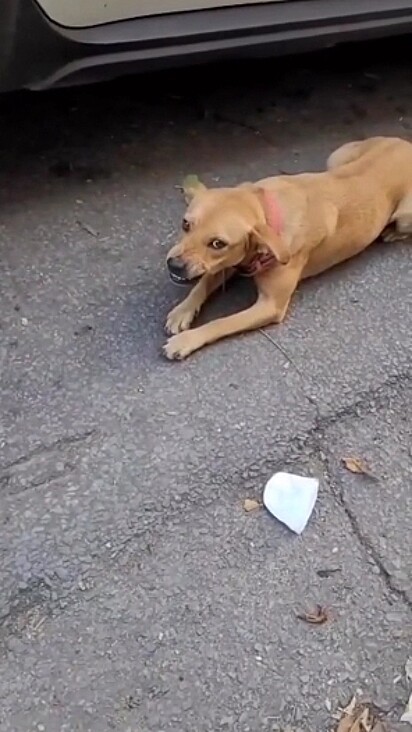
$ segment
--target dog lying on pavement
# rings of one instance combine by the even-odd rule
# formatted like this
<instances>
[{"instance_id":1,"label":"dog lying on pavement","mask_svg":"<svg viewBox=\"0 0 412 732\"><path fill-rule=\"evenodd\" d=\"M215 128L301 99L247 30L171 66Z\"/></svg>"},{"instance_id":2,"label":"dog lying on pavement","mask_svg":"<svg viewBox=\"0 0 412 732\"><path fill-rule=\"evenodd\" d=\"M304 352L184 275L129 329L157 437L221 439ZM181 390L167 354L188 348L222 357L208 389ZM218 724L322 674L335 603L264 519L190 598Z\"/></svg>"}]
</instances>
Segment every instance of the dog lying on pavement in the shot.
<instances>
[{"instance_id":1,"label":"dog lying on pavement","mask_svg":"<svg viewBox=\"0 0 412 732\"><path fill-rule=\"evenodd\" d=\"M230 188L208 189L196 179L183 188L188 205L183 224L183 238L168 252L167 265L171 279L178 284L195 284L188 296L169 313L165 327L171 336L163 348L168 359L182 359L206 345L230 335L282 322L298 283L360 253L382 234L385 240L394 241L412 235L412 144L399 138L376 137L343 145L328 158L326 172L276 176ZM245 310L191 329L190 325L209 296L236 272L253 277L258 293L256 302Z\"/></svg>"}]
</instances>

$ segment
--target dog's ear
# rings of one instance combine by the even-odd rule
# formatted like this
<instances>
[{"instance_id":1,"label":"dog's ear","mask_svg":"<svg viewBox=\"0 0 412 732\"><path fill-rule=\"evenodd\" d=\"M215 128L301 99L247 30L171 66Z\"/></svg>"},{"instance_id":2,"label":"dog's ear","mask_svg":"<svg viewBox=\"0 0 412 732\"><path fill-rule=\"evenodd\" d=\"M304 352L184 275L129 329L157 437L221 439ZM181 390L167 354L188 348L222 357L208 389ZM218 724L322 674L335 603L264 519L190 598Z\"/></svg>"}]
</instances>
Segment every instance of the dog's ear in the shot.
<instances>
[{"instance_id":1,"label":"dog's ear","mask_svg":"<svg viewBox=\"0 0 412 732\"><path fill-rule=\"evenodd\" d=\"M188 203L199 193L206 190L206 186L202 183L196 175L187 175L183 182L182 188L186 202Z\"/></svg>"},{"instance_id":2,"label":"dog's ear","mask_svg":"<svg viewBox=\"0 0 412 732\"><path fill-rule=\"evenodd\" d=\"M281 264L287 264L291 257L291 252L287 243L289 239L285 234L285 220L283 208L282 209L277 197L273 192L266 190L263 187L259 186L254 189L265 214L266 222L259 223L253 229L251 238L253 245L262 251L270 250Z\"/></svg>"},{"instance_id":3,"label":"dog's ear","mask_svg":"<svg viewBox=\"0 0 412 732\"><path fill-rule=\"evenodd\" d=\"M286 264L291 260L291 253L289 248L282 237L272 227L267 224L260 224L252 230L251 235L252 242L259 249L263 251L268 249L272 251L279 263Z\"/></svg>"}]
</instances>

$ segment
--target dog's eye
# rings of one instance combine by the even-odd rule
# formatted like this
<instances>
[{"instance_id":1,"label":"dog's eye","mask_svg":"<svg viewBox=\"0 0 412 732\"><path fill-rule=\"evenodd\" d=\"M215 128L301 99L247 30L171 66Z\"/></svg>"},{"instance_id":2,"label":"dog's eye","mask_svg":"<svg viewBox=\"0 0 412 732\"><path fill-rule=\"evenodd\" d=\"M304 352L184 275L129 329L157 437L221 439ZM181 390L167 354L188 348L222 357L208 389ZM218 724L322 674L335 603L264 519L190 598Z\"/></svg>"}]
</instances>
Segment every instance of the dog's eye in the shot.
<instances>
[{"instance_id":1,"label":"dog's eye","mask_svg":"<svg viewBox=\"0 0 412 732\"><path fill-rule=\"evenodd\" d=\"M191 227L190 223L185 217L182 221L182 228L184 232L189 232Z\"/></svg>"},{"instance_id":2,"label":"dog's eye","mask_svg":"<svg viewBox=\"0 0 412 732\"><path fill-rule=\"evenodd\" d=\"M214 239L209 242L208 247L214 250L220 250L226 247L226 242L223 241L219 239Z\"/></svg>"}]
</instances>

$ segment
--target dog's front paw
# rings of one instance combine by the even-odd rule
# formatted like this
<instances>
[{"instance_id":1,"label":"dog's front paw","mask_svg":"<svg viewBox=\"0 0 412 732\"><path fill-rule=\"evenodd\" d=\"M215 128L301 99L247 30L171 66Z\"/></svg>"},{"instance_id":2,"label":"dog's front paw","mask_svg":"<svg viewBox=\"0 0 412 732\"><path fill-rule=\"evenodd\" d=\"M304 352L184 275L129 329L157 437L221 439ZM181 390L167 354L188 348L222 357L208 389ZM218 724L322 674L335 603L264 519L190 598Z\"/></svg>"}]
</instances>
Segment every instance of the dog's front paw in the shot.
<instances>
[{"instance_id":1,"label":"dog's front paw","mask_svg":"<svg viewBox=\"0 0 412 732\"><path fill-rule=\"evenodd\" d=\"M172 335L177 334L188 329L193 321L197 313L181 303L171 310L167 317L166 324L166 332Z\"/></svg>"},{"instance_id":2,"label":"dog's front paw","mask_svg":"<svg viewBox=\"0 0 412 732\"><path fill-rule=\"evenodd\" d=\"M195 351L199 349L202 345L196 334L196 330L189 330L173 336L169 339L163 348L163 351L166 357L170 360L181 360L185 358Z\"/></svg>"}]
</instances>

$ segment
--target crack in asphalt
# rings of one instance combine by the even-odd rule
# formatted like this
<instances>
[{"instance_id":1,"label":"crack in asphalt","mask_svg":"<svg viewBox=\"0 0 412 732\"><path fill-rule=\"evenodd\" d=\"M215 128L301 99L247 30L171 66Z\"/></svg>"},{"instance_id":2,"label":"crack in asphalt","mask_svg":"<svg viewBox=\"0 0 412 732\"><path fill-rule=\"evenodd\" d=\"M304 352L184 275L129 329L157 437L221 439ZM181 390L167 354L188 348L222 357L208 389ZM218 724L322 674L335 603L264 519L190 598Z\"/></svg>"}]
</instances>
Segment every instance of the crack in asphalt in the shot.
<instances>
[{"instance_id":1,"label":"crack in asphalt","mask_svg":"<svg viewBox=\"0 0 412 732\"><path fill-rule=\"evenodd\" d=\"M356 517L345 500L343 483L335 476L331 463L333 456L326 453L327 430L342 419L361 419L369 415L372 411L376 413L387 407L393 399L409 388L411 380L411 370L391 377L376 388L360 393L352 403L330 414L322 415L317 411L314 424L307 432L291 439L281 457L262 463L258 472L262 475L298 462L302 457L302 452L306 450L306 457L316 457L321 463L331 495L344 512L350 524L353 533L360 545L379 570L379 575L387 588L412 610L412 604L405 592L397 587L374 546L362 530ZM37 578L35 587L15 593L8 601L9 612L0 617L0 624L7 635L18 632L22 611L25 615L40 608L47 614L63 613L66 607L73 604L79 599L89 600L88 593L76 583L53 582L53 599L48 599L43 591L39 594L39 587L50 586L50 578ZM159 535L163 536L165 528L179 518L190 519L192 509L199 510L199 496L189 490L181 494L178 500L174 497L169 506L156 510L155 506L143 508L142 513L145 517L144 525L126 537L107 555L101 559L102 566L107 567L106 562L116 565L127 550L135 541L146 542L145 548L150 554ZM20 465L43 452L52 453L62 447L66 448L89 439L97 433L92 429L81 434L63 438L48 446L36 449L28 455L21 457L8 466ZM244 467L237 475L231 475L230 482L243 492L245 484L251 480L258 484L259 478L255 473L248 478ZM214 495L202 493L202 505L205 510L217 501ZM228 483L227 477L221 474L208 475L208 482ZM100 591L94 582L92 598ZM64 595L58 596L58 588L64 589ZM147 520L150 512L152 520ZM64 608L60 603L64 598ZM99 573L104 569L100 566Z\"/></svg>"},{"instance_id":2,"label":"crack in asphalt","mask_svg":"<svg viewBox=\"0 0 412 732\"><path fill-rule=\"evenodd\" d=\"M321 449L319 446L320 457L327 479L327 484L333 497L337 503L343 510L350 523L353 533L362 547L367 553L379 570L380 576L389 591L398 597L408 608L412 610L412 602L405 591L399 588L394 582L390 573L386 568L384 563L369 537L363 532L356 516L345 499L345 489L342 481L335 477L330 465L332 455L328 456L324 455L324 445Z\"/></svg>"},{"instance_id":3,"label":"crack in asphalt","mask_svg":"<svg viewBox=\"0 0 412 732\"><path fill-rule=\"evenodd\" d=\"M35 448L31 451L10 462L0 467L1 472L4 473L30 461L34 458L55 452L85 441L96 434L97 431L94 427L88 430L74 435L65 436L47 445L41 445Z\"/></svg>"},{"instance_id":4,"label":"crack in asphalt","mask_svg":"<svg viewBox=\"0 0 412 732\"><path fill-rule=\"evenodd\" d=\"M267 144L271 149L276 149L276 146L272 140L264 134L260 128L249 123L239 120L234 119L225 115L218 111L214 111L213 116L215 121L225 123L253 133L255 136L259 136L261 140Z\"/></svg>"},{"instance_id":5,"label":"crack in asphalt","mask_svg":"<svg viewBox=\"0 0 412 732\"><path fill-rule=\"evenodd\" d=\"M270 333L263 329L259 329L259 333L269 341L273 347L281 353L285 359L292 367L302 382L301 390L303 395L310 404L315 407L316 415L315 426L307 434L311 433L319 427L324 428L328 419L328 426L334 424L341 419L352 416L357 418L359 409L363 410L363 405L364 401L368 405L370 401L380 396L382 390L395 386L401 382L409 383L412 379L412 373L411 369L389 377L376 388L358 392L357 397L351 404L333 412L327 416L321 414L320 408L325 407L328 413L329 407L326 401L320 399L312 394L308 393L306 389L311 386L311 380L307 379L304 373L297 365L282 345L272 337Z\"/></svg>"},{"instance_id":6,"label":"crack in asphalt","mask_svg":"<svg viewBox=\"0 0 412 732\"><path fill-rule=\"evenodd\" d=\"M369 538L362 530L357 518L345 499L344 486L342 482L336 475L331 465L334 456L327 453L327 430L332 426L345 419L361 419L371 413L372 409L376 412L380 411L388 406L392 398L410 385L412 373L410 369L405 372L389 378L376 389L361 393L355 402L325 417L320 415L316 401L309 397L309 401L316 406L317 415L314 428L307 434L313 441L313 445L322 465L326 478L326 484L332 496L344 512L351 526L352 531L359 543L378 569L381 578L389 591L396 595L412 611L412 602L405 591L399 588L393 580L378 552Z\"/></svg>"},{"instance_id":7,"label":"crack in asphalt","mask_svg":"<svg viewBox=\"0 0 412 732\"><path fill-rule=\"evenodd\" d=\"M405 591L399 588L393 581L391 574L386 568L380 557L379 552L375 549L373 544L367 536L362 531L356 517L346 502L343 493L343 486L339 485L339 489L338 500L349 520L353 531L362 546L369 554L371 558L380 571L380 575L391 592L404 602L407 607L412 611L412 602Z\"/></svg>"},{"instance_id":8,"label":"crack in asphalt","mask_svg":"<svg viewBox=\"0 0 412 732\"><path fill-rule=\"evenodd\" d=\"M215 110L213 114L213 117L215 121L227 124L253 133L254 137L258 137L272 150L278 150L277 146L274 141L263 132L259 127L241 120L237 120L230 117ZM277 175L293 175L296 171L277 166Z\"/></svg>"},{"instance_id":9,"label":"crack in asphalt","mask_svg":"<svg viewBox=\"0 0 412 732\"><path fill-rule=\"evenodd\" d=\"M41 445L30 452L9 463L0 470L0 487L3 496L8 495L17 495L26 491L49 485L54 481L64 479L75 470L78 461L80 457L79 447L90 443L96 434L96 429L91 429L82 433L63 437L48 445Z\"/></svg>"}]
</instances>

